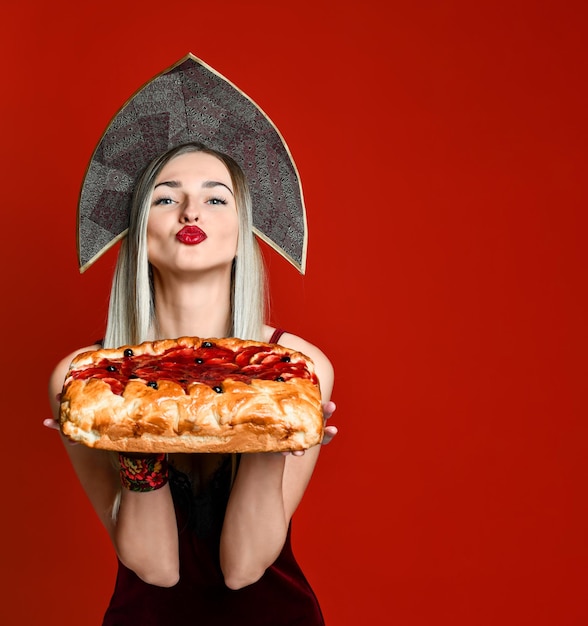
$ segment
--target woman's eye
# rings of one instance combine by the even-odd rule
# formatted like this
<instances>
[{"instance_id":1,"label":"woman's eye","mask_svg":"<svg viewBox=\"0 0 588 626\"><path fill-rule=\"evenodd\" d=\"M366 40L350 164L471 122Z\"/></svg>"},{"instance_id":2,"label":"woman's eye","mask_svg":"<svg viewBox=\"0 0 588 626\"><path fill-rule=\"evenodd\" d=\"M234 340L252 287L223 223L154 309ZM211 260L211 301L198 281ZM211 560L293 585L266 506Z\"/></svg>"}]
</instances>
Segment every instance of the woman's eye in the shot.
<instances>
[{"instance_id":1,"label":"woman's eye","mask_svg":"<svg viewBox=\"0 0 588 626\"><path fill-rule=\"evenodd\" d=\"M214 198L210 198L207 202L210 204L215 205L225 205L228 203L225 199L217 197L212 197Z\"/></svg>"},{"instance_id":2,"label":"woman's eye","mask_svg":"<svg viewBox=\"0 0 588 626\"><path fill-rule=\"evenodd\" d=\"M155 200L154 200L153 204L156 205L168 205L173 203L173 199L166 197L162 197L164 198L159 198Z\"/></svg>"}]
</instances>

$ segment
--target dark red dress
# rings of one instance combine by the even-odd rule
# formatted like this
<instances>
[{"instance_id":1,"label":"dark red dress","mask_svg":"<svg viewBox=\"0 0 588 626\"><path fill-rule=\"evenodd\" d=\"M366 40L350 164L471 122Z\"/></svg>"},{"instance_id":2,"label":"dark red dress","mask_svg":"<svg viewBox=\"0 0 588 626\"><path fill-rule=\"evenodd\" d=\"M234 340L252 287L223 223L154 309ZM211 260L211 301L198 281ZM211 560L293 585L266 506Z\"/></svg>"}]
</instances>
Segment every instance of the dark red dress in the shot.
<instances>
[{"instance_id":1,"label":"dark red dress","mask_svg":"<svg viewBox=\"0 0 588 626\"><path fill-rule=\"evenodd\" d=\"M231 461L228 454L206 489L195 498L187 476L171 467L170 482L178 522L180 565L180 580L174 587L166 588L149 585L140 579L120 562L114 592L104 618L103 626L324 626L324 621L317 599L292 553L290 530L280 556L259 581L240 590L231 590L225 586L219 564L220 533L230 487Z\"/></svg>"}]
</instances>

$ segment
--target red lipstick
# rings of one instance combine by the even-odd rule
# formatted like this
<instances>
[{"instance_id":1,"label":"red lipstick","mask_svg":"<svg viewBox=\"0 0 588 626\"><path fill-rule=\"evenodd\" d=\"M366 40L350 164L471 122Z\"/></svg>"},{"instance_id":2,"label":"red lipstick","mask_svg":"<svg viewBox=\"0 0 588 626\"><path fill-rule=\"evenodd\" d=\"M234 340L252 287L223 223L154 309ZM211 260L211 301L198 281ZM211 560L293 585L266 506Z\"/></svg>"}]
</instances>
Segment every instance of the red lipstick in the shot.
<instances>
[{"instance_id":1,"label":"red lipstick","mask_svg":"<svg viewBox=\"0 0 588 626\"><path fill-rule=\"evenodd\" d=\"M200 243L206 239L207 237L206 233L203 230L196 226L184 226L176 235L176 239L180 242L187 245L195 245Z\"/></svg>"}]
</instances>

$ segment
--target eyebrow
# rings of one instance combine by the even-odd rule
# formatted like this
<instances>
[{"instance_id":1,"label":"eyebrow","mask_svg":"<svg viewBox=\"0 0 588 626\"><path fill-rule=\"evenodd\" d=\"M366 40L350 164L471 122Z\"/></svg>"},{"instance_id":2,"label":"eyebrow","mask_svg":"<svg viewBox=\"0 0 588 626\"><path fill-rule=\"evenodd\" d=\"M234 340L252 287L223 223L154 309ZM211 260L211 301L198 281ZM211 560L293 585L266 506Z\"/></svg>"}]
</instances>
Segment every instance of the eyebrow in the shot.
<instances>
[{"instance_id":1,"label":"eyebrow","mask_svg":"<svg viewBox=\"0 0 588 626\"><path fill-rule=\"evenodd\" d=\"M203 181L202 188L206 189L210 189L219 186L223 186L233 195L233 191L226 184L219 181L210 180L208 181ZM168 181L163 181L155 185L154 188L155 189L161 186L166 186L172 188L181 188L182 186L181 182L174 180Z\"/></svg>"}]
</instances>

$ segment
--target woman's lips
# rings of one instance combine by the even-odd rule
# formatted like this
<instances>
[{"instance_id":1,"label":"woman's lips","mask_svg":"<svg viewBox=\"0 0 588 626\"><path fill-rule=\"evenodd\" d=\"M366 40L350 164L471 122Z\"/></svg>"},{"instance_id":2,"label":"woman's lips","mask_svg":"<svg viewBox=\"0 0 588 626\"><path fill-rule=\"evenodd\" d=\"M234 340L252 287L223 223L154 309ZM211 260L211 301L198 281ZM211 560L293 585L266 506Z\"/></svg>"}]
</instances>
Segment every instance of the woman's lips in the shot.
<instances>
[{"instance_id":1,"label":"woman's lips","mask_svg":"<svg viewBox=\"0 0 588 626\"><path fill-rule=\"evenodd\" d=\"M206 239L207 237L206 233L197 226L184 226L176 235L176 239L182 243L188 245L195 245L200 243Z\"/></svg>"}]
</instances>

